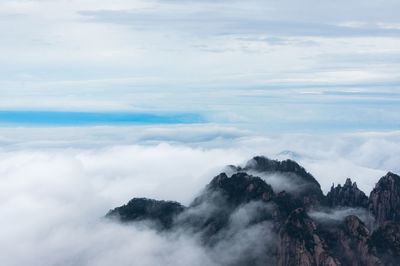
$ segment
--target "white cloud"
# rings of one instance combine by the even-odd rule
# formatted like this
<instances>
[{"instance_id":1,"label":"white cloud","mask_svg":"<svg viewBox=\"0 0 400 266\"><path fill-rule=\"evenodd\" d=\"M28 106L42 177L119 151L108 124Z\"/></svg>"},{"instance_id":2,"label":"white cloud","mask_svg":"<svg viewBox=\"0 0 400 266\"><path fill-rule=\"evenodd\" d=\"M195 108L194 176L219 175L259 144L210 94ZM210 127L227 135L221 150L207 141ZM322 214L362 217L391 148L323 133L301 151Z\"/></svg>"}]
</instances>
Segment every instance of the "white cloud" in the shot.
<instances>
[{"instance_id":1,"label":"white cloud","mask_svg":"<svg viewBox=\"0 0 400 266\"><path fill-rule=\"evenodd\" d=\"M400 174L400 132L339 134L340 129L395 129L399 123L399 64L397 58L400 53L398 17L399 1L339 1L329 3L313 0L297 3L293 1L221 1L43 0L5 0L0 2L0 109L115 111L195 111L206 115L216 124L157 127L68 127L52 128L0 127L0 247L0 261L5 265L137 265L142 266L165 265L212 265L230 261L214 255L184 234L160 235L152 231L105 222L100 218L111 208L124 203L132 197L143 196L189 202L211 178L228 164L241 164L256 154L283 159L292 156L318 179L324 191L350 176L367 195L379 177L389 170ZM309 132L325 130L324 134L288 134L274 135L273 132L301 132L305 127ZM218 247L234 254L237 247L228 242ZM262 232L256 228L235 239Z\"/></svg>"},{"instance_id":2,"label":"white cloud","mask_svg":"<svg viewBox=\"0 0 400 266\"><path fill-rule=\"evenodd\" d=\"M0 224L0 256L4 265L108 265L112 262L116 265L159 265L161 261L167 265L208 265L228 263L230 259L212 253L184 234L161 235L147 229L104 222L102 218L109 209L127 202L132 197L148 197L181 201L186 204L217 174L228 164L242 164L252 156L262 154L272 158L292 156L319 180L324 191L328 190L332 182L343 183L346 177L354 177L360 187L368 194L375 182L388 170L399 173L400 169L397 163L400 156L399 132L331 135L286 135L261 137L229 128L199 126L198 128L173 127L157 128L135 127L115 128L103 127L72 129L53 128L29 129L23 134L16 128L2 128L3 142L0 153L0 210L2 217ZM239 226L253 210L239 210L233 217L232 225ZM232 241L257 234L266 234L263 230L268 227L261 227L233 236ZM237 250L245 247L232 246L230 241L220 243L216 250L230 248L230 254L237 254ZM217 134L235 136L226 141ZM205 134L210 136L199 141L199 137ZM131 132L133 138L126 138Z\"/></svg>"},{"instance_id":3,"label":"white cloud","mask_svg":"<svg viewBox=\"0 0 400 266\"><path fill-rule=\"evenodd\" d=\"M252 1L244 3L237 1L111 1L25 1L7 0L0 3L2 41L0 45L1 92L0 108L91 109L122 110L140 108L158 108L148 99L155 95L151 94L142 102L142 92L150 88L155 89L160 95L172 89L178 89L184 101L192 99L189 90L207 87L207 93L240 86L247 89L257 86L285 85L368 84L386 81L398 82L398 64L389 58L399 52L399 35L395 26L397 17L391 17L398 6L396 1L386 0L378 5L361 1L326 3L322 4L313 0L298 4L291 1ZM367 64L339 56L369 53L369 57L386 53L387 57L380 60L379 64ZM342 27L350 22L364 27ZM322 57L331 53L336 60L327 60ZM179 106L175 100L171 106Z\"/></svg>"},{"instance_id":4,"label":"white cloud","mask_svg":"<svg viewBox=\"0 0 400 266\"><path fill-rule=\"evenodd\" d=\"M0 223L0 244L4 247L0 253L4 265L77 265L123 265L160 265L161 261L165 265L214 265L206 250L186 235L176 235L164 236L147 229L142 229L105 222L102 218L109 209L122 204L132 197L139 196L179 200L188 203L213 175L228 163L239 163L244 159L237 151L226 149L204 149L162 144L154 146L117 146L82 150L68 148L44 150L34 149L0 152L0 173L2 185L0 191L0 210L4 216Z\"/></svg>"},{"instance_id":5,"label":"white cloud","mask_svg":"<svg viewBox=\"0 0 400 266\"><path fill-rule=\"evenodd\" d=\"M204 114L211 122L261 132L301 132L305 130L394 130L399 123L399 96L398 91L400 42L395 28L385 29L382 25L395 25L396 21L389 18L397 3L387 0L380 6L358 1L350 3L322 4L310 0L301 5L286 1L254 1L243 3L239 1L200 1L80 1L17 1L7 0L0 3L2 41L0 45L0 109L89 111L192 112ZM371 95L330 94L354 88L366 91ZM344 27L350 21L363 27ZM389 16L376 17L378 9ZM349 12L352 5L361 7L355 11ZM374 95L383 91L390 93ZM297 31L303 28L309 32Z\"/></svg>"}]
</instances>

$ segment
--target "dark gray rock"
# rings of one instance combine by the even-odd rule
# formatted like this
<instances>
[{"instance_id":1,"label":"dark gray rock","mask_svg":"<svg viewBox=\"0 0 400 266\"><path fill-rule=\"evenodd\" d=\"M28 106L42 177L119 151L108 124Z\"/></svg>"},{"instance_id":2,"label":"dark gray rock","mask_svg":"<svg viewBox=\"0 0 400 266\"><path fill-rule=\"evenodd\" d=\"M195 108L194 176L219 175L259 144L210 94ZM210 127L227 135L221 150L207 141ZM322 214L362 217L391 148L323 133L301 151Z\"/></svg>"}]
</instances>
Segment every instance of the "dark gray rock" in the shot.
<instances>
[{"instance_id":1,"label":"dark gray rock","mask_svg":"<svg viewBox=\"0 0 400 266\"><path fill-rule=\"evenodd\" d=\"M391 266L400 265L400 177L392 173L387 174L379 180L368 199L362 191L358 189L356 184L347 179L344 185L333 186L327 196L323 195L319 184L312 175L294 161L277 161L258 156L249 161L244 168L231 166L232 177L222 173L215 177L187 208L173 201L160 201L142 198L134 198L125 205L112 210L105 216L115 218L122 222L143 221L151 221L157 228L168 232L177 230L199 236L206 248L211 249L230 239L241 239L242 232L256 228L269 228L265 230L257 230L262 233L253 235L257 241L249 241L263 247L262 256L257 252L252 252L250 244L239 260L228 265L233 266L275 265L284 266L336 266L340 265L361 266ZM272 187L259 177L254 176L258 173L281 173L290 184L303 184L306 189L299 191L279 191L275 193ZM310 209L330 215L334 218L321 219L314 215L315 222L307 213ZM375 231L367 226L360 218L364 217L369 225L369 210L376 218ZM346 217L335 214L339 210L349 210L347 209L362 211ZM238 213L244 213L245 221L239 219Z\"/></svg>"},{"instance_id":2,"label":"dark gray rock","mask_svg":"<svg viewBox=\"0 0 400 266\"><path fill-rule=\"evenodd\" d=\"M237 168L238 171L248 171L265 174L280 174L286 178L281 181L300 188L291 192L287 191L290 194L297 200L301 201L302 205L307 209L325 204L325 198L321 189L320 185L315 178L296 162L291 160L278 161L269 159L263 156L256 156L247 162L244 168Z\"/></svg>"},{"instance_id":3,"label":"dark gray rock","mask_svg":"<svg viewBox=\"0 0 400 266\"><path fill-rule=\"evenodd\" d=\"M365 224L355 215L350 215L345 218L345 220L336 227L333 227L333 236L334 241L330 240L330 250L336 254L342 265L361 266L384 266L369 245L370 235L369 231Z\"/></svg>"},{"instance_id":4,"label":"dark gray rock","mask_svg":"<svg viewBox=\"0 0 400 266\"><path fill-rule=\"evenodd\" d=\"M208 199L210 194L215 193L220 193L226 200L227 204L231 205L235 207L250 201L258 201L258 200L266 202L270 201L273 198L274 194L273 190L271 186L265 183L265 181L258 177L252 176L244 172L234 173L230 178L224 172L213 178L211 182L207 186L204 192L198 197L194 200L191 206L199 205L203 201Z\"/></svg>"},{"instance_id":5,"label":"dark gray rock","mask_svg":"<svg viewBox=\"0 0 400 266\"><path fill-rule=\"evenodd\" d=\"M376 252L382 261L386 266L396 266L400 265L400 224L396 222L386 222L372 234L370 244L376 251Z\"/></svg>"},{"instance_id":6,"label":"dark gray rock","mask_svg":"<svg viewBox=\"0 0 400 266\"><path fill-rule=\"evenodd\" d=\"M217 238L221 237L216 233L227 227L231 216L238 208L242 207L251 202L261 202L266 204L271 202L274 197L274 193L271 186L265 183L265 181L258 177L255 177L243 172L233 174L230 178L224 172L215 177L211 181L202 192L189 206L188 211L182 214L179 218L179 223L197 232L201 231L206 238L210 238L213 243L212 237ZM259 208L259 210L251 219L250 223L260 222L267 220L272 219L272 209L267 205L263 208Z\"/></svg>"},{"instance_id":7,"label":"dark gray rock","mask_svg":"<svg viewBox=\"0 0 400 266\"><path fill-rule=\"evenodd\" d=\"M371 211L375 217L377 225L383 225L387 221L393 221L400 222L400 176L399 176L390 172L381 178L374 188L370 194L369 201L369 207Z\"/></svg>"},{"instance_id":8,"label":"dark gray rock","mask_svg":"<svg viewBox=\"0 0 400 266\"><path fill-rule=\"evenodd\" d=\"M300 208L292 212L283 226L279 234L280 238L278 246L278 266L285 266L301 265L314 266L336 266L341 265L339 261L329 253L328 247L318 233L316 224L307 214L305 210Z\"/></svg>"},{"instance_id":9,"label":"dark gray rock","mask_svg":"<svg viewBox=\"0 0 400 266\"><path fill-rule=\"evenodd\" d=\"M349 177L343 186L339 185L335 187L332 185L331 189L328 193L326 198L327 198L326 202L329 207L357 207L368 208L368 198L365 193L358 189L356 182L352 183L351 179Z\"/></svg>"},{"instance_id":10,"label":"dark gray rock","mask_svg":"<svg viewBox=\"0 0 400 266\"><path fill-rule=\"evenodd\" d=\"M176 216L185 210L185 207L179 203L171 201L159 201L151 199L141 198L134 198L124 205L109 211L106 216L110 218L115 218L123 222L141 221L146 220L154 222L162 229L167 229L171 227Z\"/></svg>"}]
</instances>

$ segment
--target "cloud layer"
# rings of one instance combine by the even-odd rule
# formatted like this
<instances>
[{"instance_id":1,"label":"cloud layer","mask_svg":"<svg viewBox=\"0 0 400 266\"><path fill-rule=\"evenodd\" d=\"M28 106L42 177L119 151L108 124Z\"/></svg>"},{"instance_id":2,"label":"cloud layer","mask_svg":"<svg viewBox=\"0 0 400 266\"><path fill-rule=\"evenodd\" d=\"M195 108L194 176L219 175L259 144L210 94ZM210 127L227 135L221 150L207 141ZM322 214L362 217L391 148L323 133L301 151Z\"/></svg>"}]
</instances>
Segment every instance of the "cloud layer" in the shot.
<instances>
[{"instance_id":1,"label":"cloud layer","mask_svg":"<svg viewBox=\"0 0 400 266\"><path fill-rule=\"evenodd\" d=\"M5 0L0 2L0 110L30 110L162 113L196 113L210 123L205 125L62 127L0 127L0 249L0 261L5 265L137 265L141 266L172 265L218 266L228 264L242 246L232 245L239 239L250 239L253 234L266 234L268 227L253 228L209 250L200 245L197 239L180 232L164 235L142 226L124 226L101 219L109 209L127 202L131 197L145 197L190 202L205 184L229 164L242 164L255 155L296 160L317 178L326 193L332 182L341 183L350 176L367 195L378 179L388 171L400 173L400 138L399 127L400 95L399 91L400 19L396 12L400 7L398 0L324 2L316 0L294 1L250 1L116 0ZM239 226L251 212L252 207L237 212L231 227ZM344 213L318 213L320 218L341 217ZM231 258L219 257L218 250L228 250ZM281 185L277 176L266 178L275 185ZM358 133L364 131L388 130L380 133Z\"/></svg>"},{"instance_id":2,"label":"cloud layer","mask_svg":"<svg viewBox=\"0 0 400 266\"><path fill-rule=\"evenodd\" d=\"M257 127L257 130L301 130L305 128L356 129L360 130L397 129L400 121L394 114L399 112L399 84L400 22L393 10L399 9L399 3L391 0L370 3L358 0L329 3L308 0L299 4L292 1L167 1L77 1L6 0L0 4L0 30L4 39L0 45L0 109L26 110L123 111L150 112L164 111L177 112L188 111L210 116L212 122ZM262 119L263 129L258 125Z\"/></svg>"},{"instance_id":3,"label":"cloud layer","mask_svg":"<svg viewBox=\"0 0 400 266\"><path fill-rule=\"evenodd\" d=\"M398 161L400 157L399 133L370 133L339 135L334 136L290 135L259 137L231 129L213 128L181 129L177 128L149 129L147 137L139 134L131 137L137 140L123 140L117 136L139 131L134 127L118 132L112 129L113 135L108 135L106 128L83 128L70 132L58 128L46 129L30 129L31 135L12 140L11 135L3 134L2 138L7 140L0 152L0 175L1 181L0 196L2 219L0 223L0 259L7 265L108 265L112 263L116 265L168 265L225 265L230 259L219 257L215 254L198 243L197 239L178 232L167 235L159 234L152 230L133 226L125 226L105 221L101 219L107 211L126 202L133 197L147 197L180 201L186 204L192 200L213 176L224 170L224 166L230 164L241 164L256 154L263 154L273 158L294 158L307 168L320 182L324 191L328 190L332 182L341 183L348 177L352 177L367 194L379 177L389 170L399 173ZM240 226L251 213L251 208L237 212L237 221L232 221L232 226ZM265 226L235 236L231 239L249 237L253 234L267 234ZM71 145L75 140L84 135L93 140L92 146ZM233 255L238 247L231 246L231 242L221 243L219 248L226 250L229 246ZM209 139L198 139L205 132L209 132ZM183 132L192 136L180 141ZM48 139L53 134L52 142L42 143L43 139ZM164 134L168 142L157 141ZM220 137L225 134L231 136L228 141Z\"/></svg>"}]
</instances>

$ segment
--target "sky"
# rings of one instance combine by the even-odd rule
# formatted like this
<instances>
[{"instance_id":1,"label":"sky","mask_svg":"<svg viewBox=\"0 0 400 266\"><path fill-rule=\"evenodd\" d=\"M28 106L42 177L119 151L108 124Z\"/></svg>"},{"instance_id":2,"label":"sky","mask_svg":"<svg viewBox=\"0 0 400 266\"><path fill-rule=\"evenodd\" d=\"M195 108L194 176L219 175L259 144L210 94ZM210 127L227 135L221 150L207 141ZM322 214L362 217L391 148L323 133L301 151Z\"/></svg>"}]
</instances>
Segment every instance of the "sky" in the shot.
<instances>
[{"instance_id":1,"label":"sky","mask_svg":"<svg viewBox=\"0 0 400 266\"><path fill-rule=\"evenodd\" d=\"M103 218L109 209L122 205L134 197L145 197L189 203L214 176L225 170L226 165L242 165L255 155L264 155L274 159L292 159L297 161L319 181L324 192L349 177L368 195L379 178L389 171L400 174L400 2L396 0L340 0L332 1L310 0L251 0L247 1L175 0L0 0L0 214L0 262L6 266L34 265L120 266L129 265L141 266L174 265L222 266L230 263L215 260L221 253L211 254L192 237L184 234L161 235L153 230L107 222ZM239 254L232 243L225 243L233 254Z\"/></svg>"},{"instance_id":2,"label":"sky","mask_svg":"<svg viewBox=\"0 0 400 266\"><path fill-rule=\"evenodd\" d=\"M2 36L0 47L0 111L105 112L144 113L157 115L189 113L203 117L204 122L215 123L266 132L397 130L400 125L399 100L400 19L396 11L400 4L396 0L364 1L359 0L327 2L312 0L301 1L217 1L163 0L157 1L119 0L115 1L73 0L5 0L0 2L0 29ZM0 123L9 122L3 112L0 116Z\"/></svg>"}]
</instances>

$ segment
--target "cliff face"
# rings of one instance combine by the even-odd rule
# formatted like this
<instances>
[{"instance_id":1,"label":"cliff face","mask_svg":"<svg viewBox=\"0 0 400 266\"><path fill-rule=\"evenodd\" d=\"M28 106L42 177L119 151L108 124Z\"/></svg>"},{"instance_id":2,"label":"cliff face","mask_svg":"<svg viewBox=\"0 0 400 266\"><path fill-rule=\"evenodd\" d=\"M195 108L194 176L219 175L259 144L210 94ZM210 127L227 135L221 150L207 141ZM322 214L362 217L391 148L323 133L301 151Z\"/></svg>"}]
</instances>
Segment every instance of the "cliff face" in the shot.
<instances>
[{"instance_id":1,"label":"cliff face","mask_svg":"<svg viewBox=\"0 0 400 266\"><path fill-rule=\"evenodd\" d=\"M316 224L314 222L307 214L304 209L300 208L292 212L283 226L279 234L280 238L278 248L278 265L281 266L302 265L313 266L335 266L340 265L340 262L335 258L331 256L324 241L318 233Z\"/></svg>"},{"instance_id":2,"label":"cliff face","mask_svg":"<svg viewBox=\"0 0 400 266\"><path fill-rule=\"evenodd\" d=\"M326 196L327 200L326 201L328 206L333 207L359 207L366 208L368 205L368 197L362 191L358 189L356 182L352 183L351 179L348 178L343 186L339 185L335 187L332 185L331 189Z\"/></svg>"},{"instance_id":3,"label":"cliff face","mask_svg":"<svg viewBox=\"0 0 400 266\"><path fill-rule=\"evenodd\" d=\"M150 221L166 233L180 231L200 239L202 244L209 250L217 249L220 253L227 249L226 243L248 245L243 249L235 249L236 256L240 258L233 262L217 264L224 266L252 266L265 265L293 266L297 265L320 266L335 266L339 265L360 266L389 266L400 265L400 177L390 172L381 178L371 193L369 198L348 178L343 186L333 186L328 194L324 196L316 179L297 163L289 160L280 162L262 157L255 157L247 163L245 167L230 167L234 170L232 176L222 173L213 178L210 182L187 208L176 202L136 198L123 205L112 210L106 215L124 222ZM274 191L273 187L256 174L262 172L261 176L278 174L284 181L295 186L302 184L303 190ZM368 227L369 218L372 214L375 218L375 225Z\"/></svg>"},{"instance_id":4,"label":"cliff face","mask_svg":"<svg viewBox=\"0 0 400 266\"><path fill-rule=\"evenodd\" d=\"M339 255L344 264L348 265L359 266L374 266L383 265L379 259L371 249L369 245L369 231L365 225L357 216L352 215L347 217L346 217L338 232L339 240L337 244L338 249L340 250Z\"/></svg>"},{"instance_id":5,"label":"cliff face","mask_svg":"<svg viewBox=\"0 0 400 266\"><path fill-rule=\"evenodd\" d=\"M329 247L332 252L336 255L343 265L362 266L376 266L383 265L382 263L370 246L370 234L368 229L364 223L355 215L348 215L341 223L334 225L330 225Z\"/></svg>"},{"instance_id":6,"label":"cliff face","mask_svg":"<svg viewBox=\"0 0 400 266\"><path fill-rule=\"evenodd\" d=\"M240 208L245 208L250 202L261 202L260 206L255 214L250 217L248 222L253 223L271 219L273 215L269 204L275 196L271 186L265 183L261 178L252 176L242 172L233 174L230 178L224 172L213 178L199 196L195 198L188 208L188 211L178 217L177 222L195 232L200 232L203 236L204 241L208 243L216 242L213 240L221 238L220 231L227 228L233 214Z\"/></svg>"},{"instance_id":7,"label":"cliff face","mask_svg":"<svg viewBox=\"0 0 400 266\"><path fill-rule=\"evenodd\" d=\"M395 222L386 222L373 233L370 241L372 246L376 251L379 255L384 265L392 266L399 265L400 261L400 224Z\"/></svg>"},{"instance_id":8,"label":"cliff face","mask_svg":"<svg viewBox=\"0 0 400 266\"><path fill-rule=\"evenodd\" d=\"M372 191L370 195L369 202L369 207L374 216L378 225L383 225L387 221L393 221L400 222L400 177L397 175L389 172L388 174L381 178Z\"/></svg>"}]
</instances>

